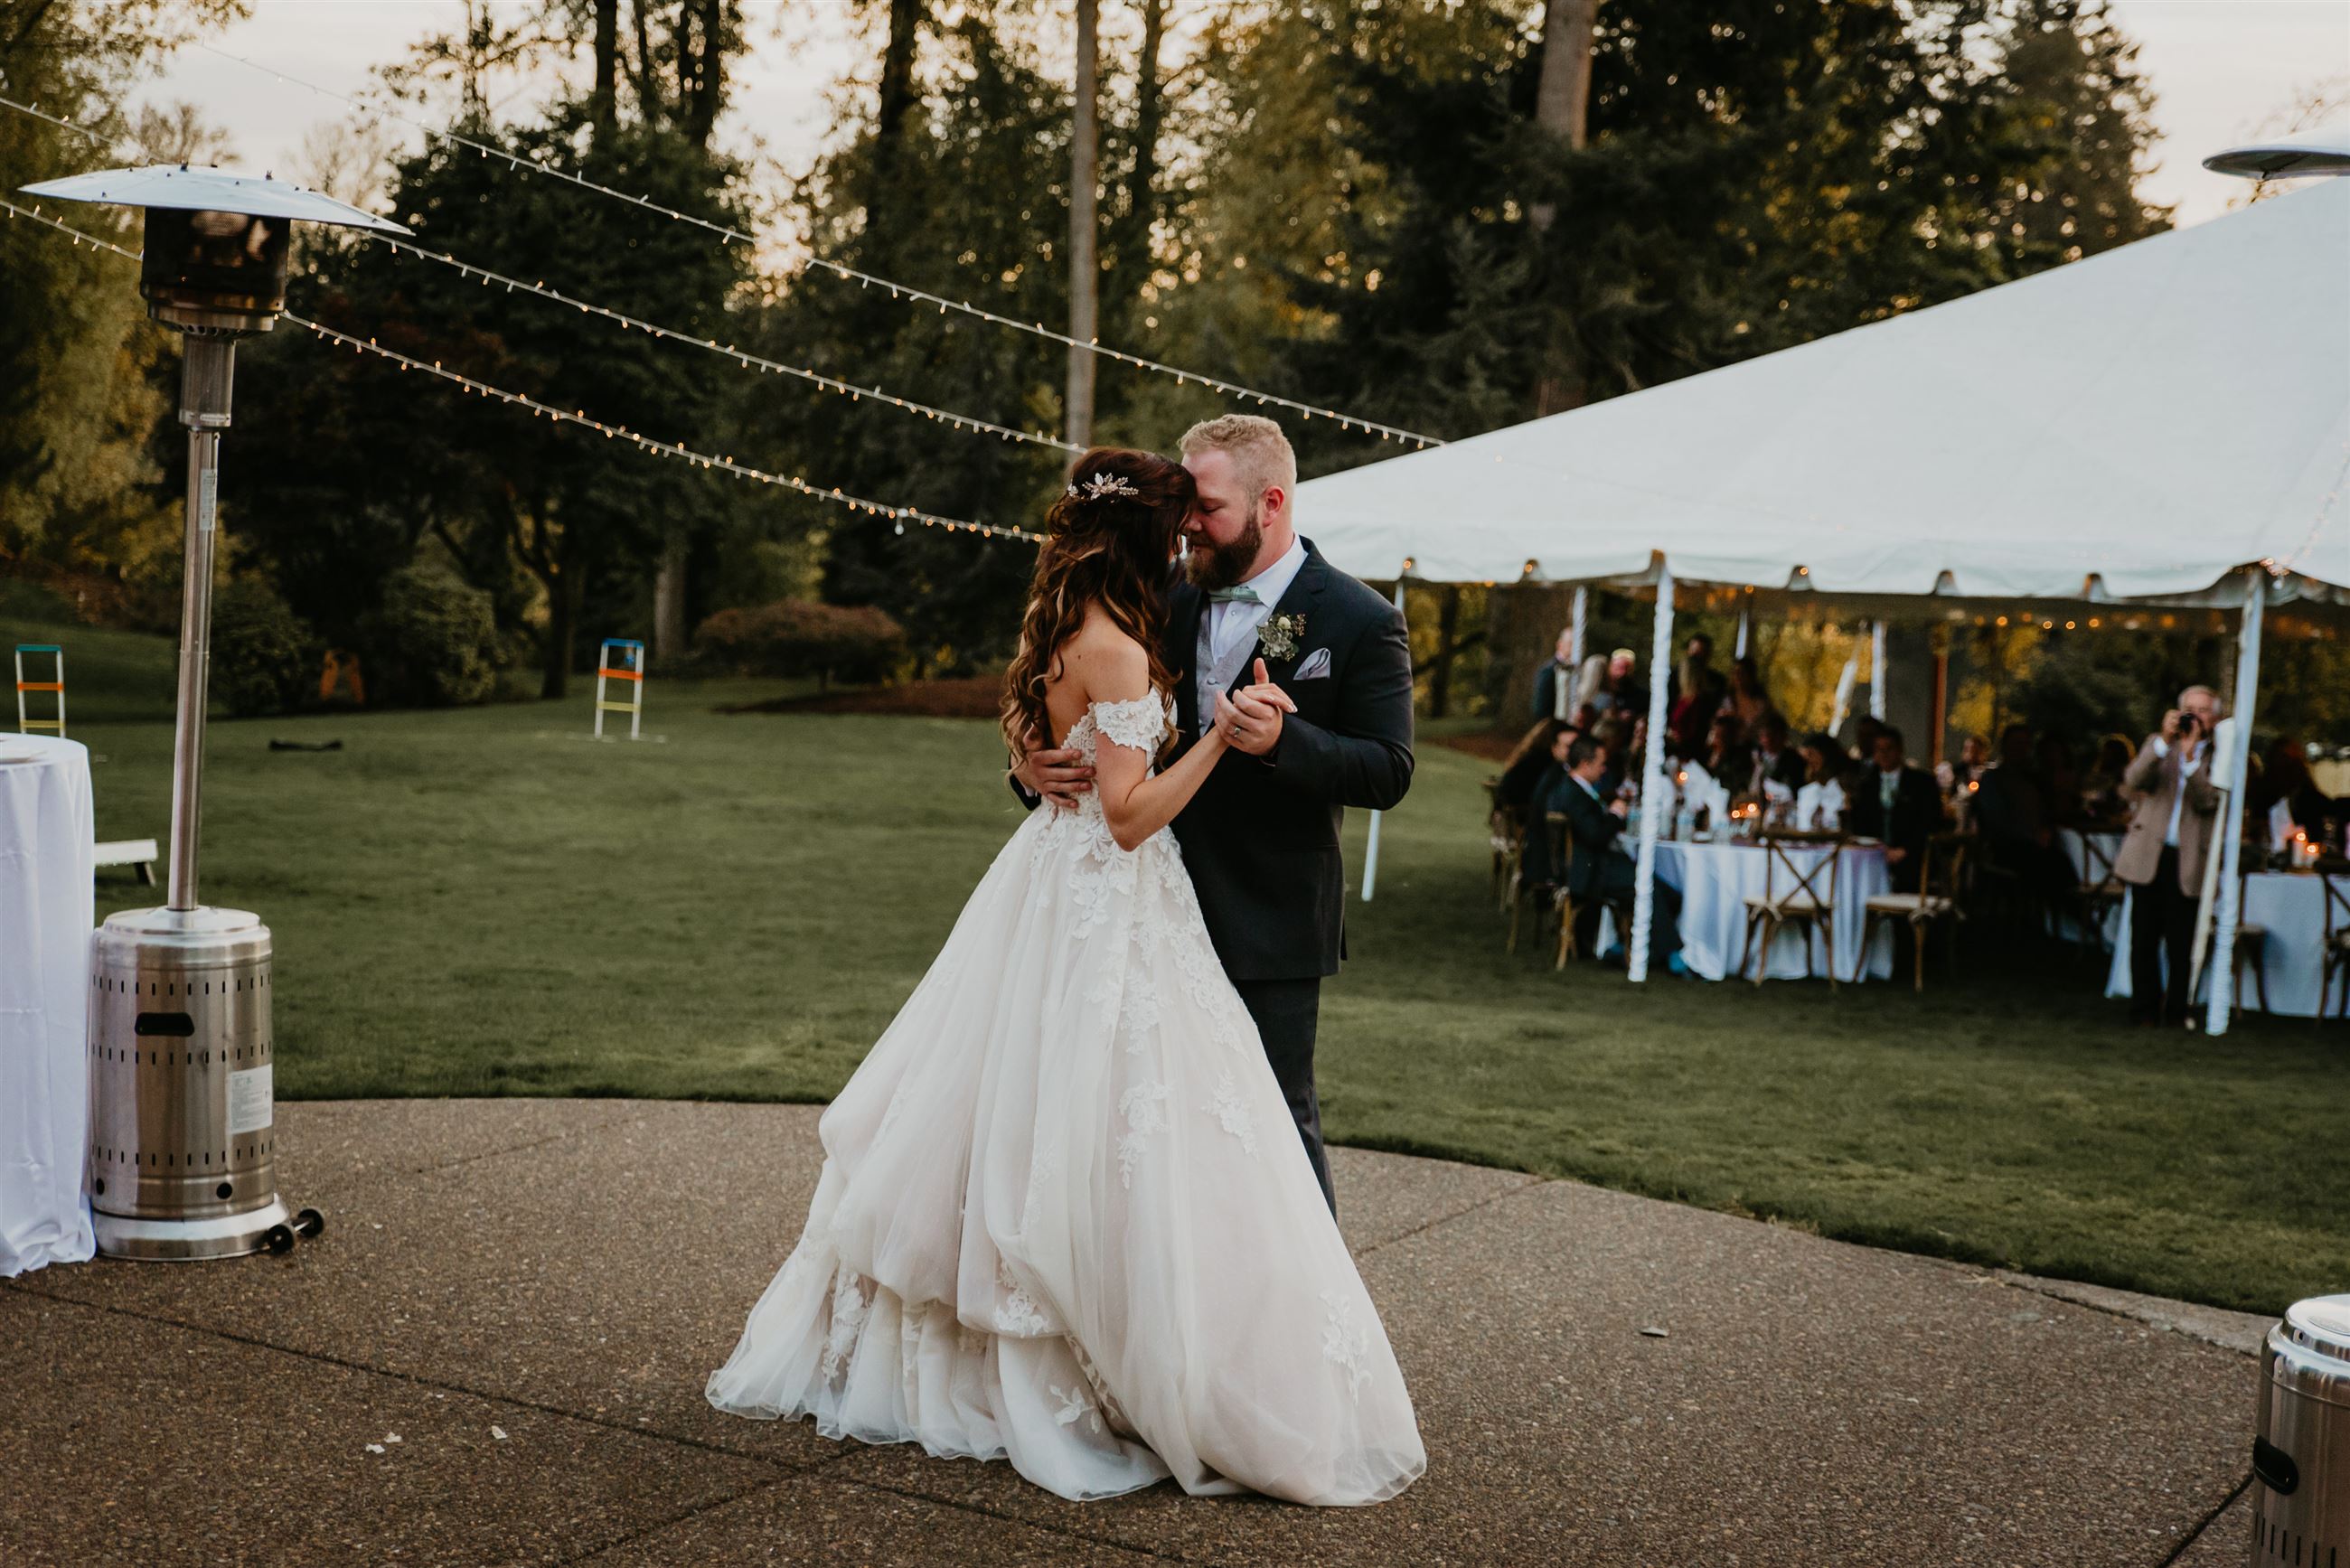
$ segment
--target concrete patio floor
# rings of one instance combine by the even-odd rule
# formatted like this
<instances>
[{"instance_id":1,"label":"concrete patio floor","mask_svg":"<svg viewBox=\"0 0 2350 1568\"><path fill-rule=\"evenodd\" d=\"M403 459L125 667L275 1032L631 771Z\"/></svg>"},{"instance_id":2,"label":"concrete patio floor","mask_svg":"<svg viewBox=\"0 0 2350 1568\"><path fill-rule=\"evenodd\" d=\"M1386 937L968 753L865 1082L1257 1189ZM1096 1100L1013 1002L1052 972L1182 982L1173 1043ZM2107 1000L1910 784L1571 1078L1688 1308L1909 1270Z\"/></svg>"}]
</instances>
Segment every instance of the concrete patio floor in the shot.
<instances>
[{"instance_id":1,"label":"concrete patio floor","mask_svg":"<svg viewBox=\"0 0 2350 1568\"><path fill-rule=\"evenodd\" d=\"M0 1282L0 1562L18 1565L450 1563L993 1564L1144 1563L1505 1564L2241 1564L2259 1321L2002 1276L1563 1181L1398 1156L1335 1150L1342 1221L1413 1390L1431 1461L1427 1478L1398 1501L1369 1511L1316 1511L1253 1500L1192 1500L1168 1487L1088 1506L1063 1502L994 1466L827 1443L806 1425L744 1422L710 1410L701 1388L796 1235L816 1175L816 1106L510 1100L281 1105L281 1192L327 1211L327 1233L286 1257L177 1266L98 1262Z\"/></svg>"}]
</instances>

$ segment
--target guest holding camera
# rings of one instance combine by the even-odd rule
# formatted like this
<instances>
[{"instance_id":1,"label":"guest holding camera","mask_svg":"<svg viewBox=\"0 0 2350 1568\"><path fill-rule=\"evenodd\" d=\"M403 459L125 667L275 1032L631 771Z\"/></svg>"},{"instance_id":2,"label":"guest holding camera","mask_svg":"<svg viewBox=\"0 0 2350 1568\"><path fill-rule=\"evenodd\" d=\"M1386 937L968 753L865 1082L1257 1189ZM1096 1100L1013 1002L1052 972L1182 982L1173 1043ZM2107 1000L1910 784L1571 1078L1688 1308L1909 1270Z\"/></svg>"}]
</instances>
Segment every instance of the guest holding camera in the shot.
<instances>
[{"instance_id":1,"label":"guest holding camera","mask_svg":"<svg viewBox=\"0 0 2350 1568\"><path fill-rule=\"evenodd\" d=\"M2114 867L2119 877L2132 887L2131 1020L2135 1023L2189 1022L2189 955L2207 852L2220 793L2211 777L2211 738L2218 713L2217 697L2208 686L2188 687L2124 774L2123 791L2132 803L2132 817Z\"/></svg>"}]
</instances>

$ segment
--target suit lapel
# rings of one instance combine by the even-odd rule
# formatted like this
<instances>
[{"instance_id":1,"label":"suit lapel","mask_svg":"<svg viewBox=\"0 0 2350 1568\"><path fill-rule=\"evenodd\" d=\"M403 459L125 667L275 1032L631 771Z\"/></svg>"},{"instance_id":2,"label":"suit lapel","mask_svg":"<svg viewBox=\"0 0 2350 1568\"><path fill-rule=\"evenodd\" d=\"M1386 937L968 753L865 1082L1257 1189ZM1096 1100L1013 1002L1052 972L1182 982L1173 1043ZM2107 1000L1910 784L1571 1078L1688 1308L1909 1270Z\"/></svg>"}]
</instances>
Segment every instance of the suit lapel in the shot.
<instances>
[{"instance_id":1,"label":"suit lapel","mask_svg":"<svg viewBox=\"0 0 2350 1568\"><path fill-rule=\"evenodd\" d=\"M1199 635L1206 603L1204 593L1181 577L1180 566L1170 594L1170 611L1165 647L1166 661L1175 679L1179 728L1187 738L1200 733L1200 716L1197 710L1197 653Z\"/></svg>"}]
</instances>

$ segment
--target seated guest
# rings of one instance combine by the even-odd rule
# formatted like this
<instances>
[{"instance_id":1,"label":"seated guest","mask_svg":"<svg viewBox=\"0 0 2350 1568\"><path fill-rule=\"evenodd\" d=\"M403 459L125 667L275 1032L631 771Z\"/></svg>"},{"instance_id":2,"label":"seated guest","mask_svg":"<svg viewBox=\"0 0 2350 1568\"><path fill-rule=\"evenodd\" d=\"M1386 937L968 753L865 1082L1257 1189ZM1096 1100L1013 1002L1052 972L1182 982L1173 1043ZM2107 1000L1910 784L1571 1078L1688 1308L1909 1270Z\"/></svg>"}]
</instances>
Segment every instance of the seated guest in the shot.
<instances>
[{"instance_id":1,"label":"seated guest","mask_svg":"<svg viewBox=\"0 0 2350 1568\"><path fill-rule=\"evenodd\" d=\"M2052 730L2043 732L2037 745L2037 764L2044 797L2055 826L2078 827L2086 821L2084 778L2074 763L2071 747L2063 735Z\"/></svg>"},{"instance_id":2,"label":"seated guest","mask_svg":"<svg viewBox=\"0 0 2350 1568\"><path fill-rule=\"evenodd\" d=\"M1991 763L1991 753L1988 741L1979 734L1969 734L1962 739L1957 761L1949 764L1952 773L1953 790L1963 791L1969 784L1977 780Z\"/></svg>"},{"instance_id":3,"label":"seated guest","mask_svg":"<svg viewBox=\"0 0 2350 1568\"><path fill-rule=\"evenodd\" d=\"M1605 759L1596 742L1582 737L1570 744L1566 758L1568 785L1560 797L1574 850L1566 873L1569 896L1588 908L1593 919L1600 904L1631 901L1637 879L1635 862L1620 846L1627 810L1624 802L1604 800L1599 786ZM1667 967L1676 975L1688 972L1679 957L1677 924L1679 893L1659 878L1655 880L1650 950L1667 955Z\"/></svg>"},{"instance_id":4,"label":"seated guest","mask_svg":"<svg viewBox=\"0 0 2350 1568\"><path fill-rule=\"evenodd\" d=\"M1743 734L1753 735L1762 721L1773 710L1752 656L1743 655L1735 659L1731 671L1729 691L1722 710L1732 714L1739 720Z\"/></svg>"},{"instance_id":5,"label":"seated guest","mask_svg":"<svg viewBox=\"0 0 2350 1568\"><path fill-rule=\"evenodd\" d=\"M1573 665L1573 629L1569 627L1559 631L1553 656L1537 668L1534 682L1530 716L1535 720L1569 717L1575 673ZM1567 690L1561 691L1563 682Z\"/></svg>"},{"instance_id":6,"label":"seated guest","mask_svg":"<svg viewBox=\"0 0 2350 1568\"><path fill-rule=\"evenodd\" d=\"M1574 787L1568 776L1566 760L1570 746L1581 734L1571 727L1561 727L1552 738L1548 766L1543 770L1532 790L1527 807L1523 864L1526 877L1540 883L1556 882L1561 846L1552 842L1552 830L1547 821L1548 814L1565 811L1565 793Z\"/></svg>"},{"instance_id":7,"label":"seated guest","mask_svg":"<svg viewBox=\"0 0 2350 1568\"><path fill-rule=\"evenodd\" d=\"M1519 742L1504 762L1496 786L1496 802L1522 813L1528 809L1535 784L1552 761L1553 740L1565 726L1555 718L1544 718L1533 726Z\"/></svg>"},{"instance_id":8,"label":"seated guest","mask_svg":"<svg viewBox=\"0 0 2350 1568\"><path fill-rule=\"evenodd\" d=\"M2312 842L2329 848L2328 827L2337 826L2345 814L2343 799L2325 794L2316 784L2303 743L2291 735L2281 735L2268 749L2257 786L2246 790L2249 813L2258 814L2258 836L2279 843L2297 829Z\"/></svg>"},{"instance_id":9,"label":"seated guest","mask_svg":"<svg viewBox=\"0 0 2350 1568\"><path fill-rule=\"evenodd\" d=\"M1821 731L1806 736L1800 746L1805 765L1804 786L1817 785L1821 788L1820 803L1812 820L1798 820L1795 826L1800 829L1834 828L1844 821L1848 806L1850 791L1847 778L1852 770L1852 760L1832 735Z\"/></svg>"},{"instance_id":10,"label":"seated guest","mask_svg":"<svg viewBox=\"0 0 2350 1568\"><path fill-rule=\"evenodd\" d=\"M1776 782L1792 791L1804 783L1806 766L1803 753L1791 743L1785 718L1773 711L1766 714L1756 729L1750 774L1743 793L1759 796L1765 794L1765 784Z\"/></svg>"},{"instance_id":11,"label":"seated guest","mask_svg":"<svg viewBox=\"0 0 2350 1568\"><path fill-rule=\"evenodd\" d=\"M1721 707L1727 686L1719 671L1711 667L1712 639L1700 633L1688 639L1682 660L1675 672L1673 697L1669 711L1669 744L1673 755L1694 756L1702 752L1707 726Z\"/></svg>"},{"instance_id":12,"label":"seated guest","mask_svg":"<svg viewBox=\"0 0 2350 1568\"><path fill-rule=\"evenodd\" d=\"M2043 781L2033 765L2032 738L2028 726L2014 722L2001 732L2000 760L1979 772L1973 809L1988 862L2019 878L2033 894L2051 908L2064 909L2077 902L2081 873L2056 838L2054 815Z\"/></svg>"},{"instance_id":13,"label":"seated guest","mask_svg":"<svg viewBox=\"0 0 2350 1568\"><path fill-rule=\"evenodd\" d=\"M1752 771L1752 753L1744 743L1741 723L1734 714L1727 711L1718 714L1709 728L1706 749L1698 760L1714 780L1733 791L1739 789Z\"/></svg>"},{"instance_id":14,"label":"seated guest","mask_svg":"<svg viewBox=\"0 0 2350 1568\"><path fill-rule=\"evenodd\" d=\"M1637 678L1637 657L1630 649L1618 648L1605 657L1596 654L1586 659L1577 679L1575 696L1577 706L1588 704L1598 713L1629 716L1646 715L1649 702L1648 688Z\"/></svg>"},{"instance_id":15,"label":"seated guest","mask_svg":"<svg viewBox=\"0 0 2350 1568\"><path fill-rule=\"evenodd\" d=\"M2108 734L2100 743L2095 765L2082 777L2081 785L2085 812L2094 822L2109 823L2127 815L2130 805L2122 793L2122 779L2136 753L2127 737L2118 734Z\"/></svg>"},{"instance_id":16,"label":"seated guest","mask_svg":"<svg viewBox=\"0 0 2350 1568\"><path fill-rule=\"evenodd\" d=\"M1885 726L1877 737L1875 755L1857 778L1848 826L1858 835L1877 838L1882 843L1896 891L1918 892L1929 839L1939 825L1941 814L1939 792L1930 774L1908 763L1902 733L1897 727Z\"/></svg>"}]
</instances>

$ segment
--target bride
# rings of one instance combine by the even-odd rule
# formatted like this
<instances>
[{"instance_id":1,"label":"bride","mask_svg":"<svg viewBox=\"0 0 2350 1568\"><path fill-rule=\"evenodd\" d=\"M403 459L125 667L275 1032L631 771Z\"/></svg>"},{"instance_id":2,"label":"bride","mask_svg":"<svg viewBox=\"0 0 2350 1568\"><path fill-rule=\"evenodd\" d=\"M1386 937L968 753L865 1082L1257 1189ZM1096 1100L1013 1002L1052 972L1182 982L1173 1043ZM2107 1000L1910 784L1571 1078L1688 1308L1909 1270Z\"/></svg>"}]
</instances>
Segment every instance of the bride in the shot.
<instances>
[{"instance_id":1,"label":"bride","mask_svg":"<svg viewBox=\"0 0 2350 1568\"><path fill-rule=\"evenodd\" d=\"M1171 1477L1195 1495L1253 1490L1311 1504L1366 1504L1394 1497L1423 1472L1426 1458L1397 1362L1323 1196L1253 1024L1212 950L1170 824L1224 753L1226 724L1216 724L1166 772L1153 769L1174 727L1160 648L1161 591L1194 491L1183 467L1146 452L1094 450L1051 510L1003 710L1007 742L1050 733L1093 762L1096 785L1076 810L1035 810L981 879L935 963L818 1124L826 1158L805 1229L706 1394L718 1409L760 1418L812 1417L827 1438L920 1444L935 1457L1005 1458L1029 1480L1075 1501L1108 1497Z\"/></svg>"}]
</instances>

